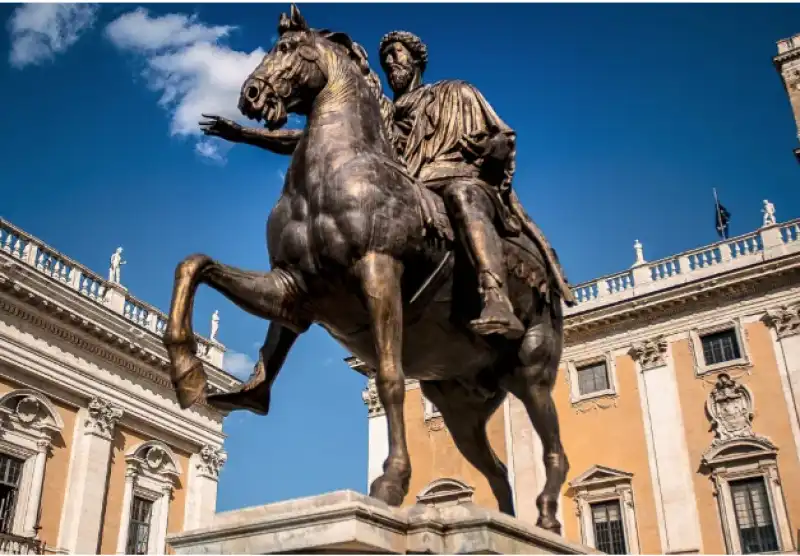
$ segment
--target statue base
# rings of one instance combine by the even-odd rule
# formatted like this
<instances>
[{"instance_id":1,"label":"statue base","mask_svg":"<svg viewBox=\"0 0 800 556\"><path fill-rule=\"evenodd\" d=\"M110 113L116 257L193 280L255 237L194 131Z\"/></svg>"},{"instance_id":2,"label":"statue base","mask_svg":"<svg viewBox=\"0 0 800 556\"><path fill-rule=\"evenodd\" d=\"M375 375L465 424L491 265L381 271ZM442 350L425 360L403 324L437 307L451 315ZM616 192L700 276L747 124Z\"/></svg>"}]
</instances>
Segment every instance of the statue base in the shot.
<instances>
[{"instance_id":1,"label":"statue base","mask_svg":"<svg viewBox=\"0 0 800 556\"><path fill-rule=\"evenodd\" d=\"M353 491L340 491L321 495L216 514L212 526L168 536L167 541L176 554L276 554L303 553L317 554L354 553L390 553L399 554L422 553L454 554L475 553L504 554L599 554L594 549L570 542L559 536L496 511L483 508L468 502L440 506L420 505L402 508L393 508L377 500Z\"/></svg>"}]
</instances>

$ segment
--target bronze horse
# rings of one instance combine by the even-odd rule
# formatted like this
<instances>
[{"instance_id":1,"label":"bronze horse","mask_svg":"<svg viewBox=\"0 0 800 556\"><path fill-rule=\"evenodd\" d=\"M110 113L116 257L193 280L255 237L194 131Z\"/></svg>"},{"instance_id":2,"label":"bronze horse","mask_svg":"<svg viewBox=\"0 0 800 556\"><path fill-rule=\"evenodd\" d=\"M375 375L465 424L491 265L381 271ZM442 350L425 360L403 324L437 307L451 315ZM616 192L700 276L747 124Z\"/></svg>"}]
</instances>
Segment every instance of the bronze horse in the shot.
<instances>
[{"instance_id":1,"label":"bronze horse","mask_svg":"<svg viewBox=\"0 0 800 556\"><path fill-rule=\"evenodd\" d=\"M191 320L194 293L201 283L207 284L250 313L272 321L260 356L270 378L254 394L268 398L270 385L296 338L315 322L322 326L343 346L375 370L378 396L387 413L389 450L383 474L372 483L369 494L391 505L400 505L407 494L411 470L404 423L405 378L418 379L423 394L436 406L462 455L488 479L501 511L514 516L513 498L506 468L489 445L485 424L510 391L523 402L543 445L546 482L537 500L539 526L560 533L557 511L558 497L568 469L552 395L562 349L562 301L555 286L545 294L524 276L547 276L544 258L537 245L523 235L504 240L505 258L509 266L509 292L515 311L527 330L519 339L474 334L467 324L481 311L476 277L453 238L441 198L417 186L394 155L381 114L379 98L362 49L343 34L310 29L294 5L290 17L282 16L279 40L243 84L238 108L249 118L264 121L272 131L284 125L290 112L306 115L308 121L292 156L281 196L267 220L267 239L271 265L270 272L245 271L219 263L200 253L187 258L177 266L168 326L163 339L170 356L172 378L180 405L186 409L205 395L206 378L201 361L196 356ZM226 408L225 396L209 396L209 402ZM432 233L430 220L439 233Z\"/></svg>"}]
</instances>

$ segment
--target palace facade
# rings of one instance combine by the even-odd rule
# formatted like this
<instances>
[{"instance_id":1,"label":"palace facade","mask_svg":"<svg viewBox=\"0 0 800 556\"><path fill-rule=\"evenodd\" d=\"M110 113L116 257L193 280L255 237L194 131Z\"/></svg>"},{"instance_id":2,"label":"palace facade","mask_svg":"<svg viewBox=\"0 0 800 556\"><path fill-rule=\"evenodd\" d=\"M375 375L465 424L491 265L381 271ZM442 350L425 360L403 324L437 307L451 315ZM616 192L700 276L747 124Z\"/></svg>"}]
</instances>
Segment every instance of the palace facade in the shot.
<instances>
[{"instance_id":1,"label":"palace facade","mask_svg":"<svg viewBox=\"0 0 800 556\"><path fill-rule=\"evenodd\" d=\"M218 476L227 456L223 450L222 414L206 405L180 410L168 374L168 359L161 341L167 315L130 294L111 274L108 280L6 221L0 219L0 553L97 554L165 554L167 534L208 525L215 514ZM225 347L216 340L198 337L198 350L213 390L230 391L241 383L221 369Z\"/></svg>"},{"instance_id":2,"label":"palace facade","mask_svg":"<svg viewBox=\"0 0 800 556\"><path fill-rule=\"evenodd\" d=\"M645 261L642 246L636 241L633 267L574 287L578 305L565 310L565 347L554 393L564 445L571 467L559 501L564 536L608 553L797 553L800 522L800 219L775 223L773 205L765 203L764 226L754 232L650 262ZM406 382L405 416L413 473L407 503L450 504L466 501L497 508L487 481L458 452L435 407L422 396L417 381ZM534 525L539 515L534 501L545 483L541 444L520 401L510 394L486 426L490 443L509 471L518 517ZM369 416L368 485L379 475L388 452L386 421L370 371L353 357L349 364L370 377L364 396ZM774 63L780 73L800 130L800 35L780 41Z\"/></svg>"}]
</instances>

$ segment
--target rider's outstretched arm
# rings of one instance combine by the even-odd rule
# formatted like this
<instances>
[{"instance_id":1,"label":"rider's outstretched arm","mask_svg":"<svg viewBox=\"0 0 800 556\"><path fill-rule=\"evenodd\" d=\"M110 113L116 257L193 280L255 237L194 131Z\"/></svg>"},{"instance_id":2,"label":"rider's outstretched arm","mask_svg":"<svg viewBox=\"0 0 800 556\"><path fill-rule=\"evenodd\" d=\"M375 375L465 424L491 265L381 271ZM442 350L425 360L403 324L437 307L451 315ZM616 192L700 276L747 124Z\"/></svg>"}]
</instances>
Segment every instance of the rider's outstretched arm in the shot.
<instances>
[{"instance_id":1,"label":"rider's outstretched arm","mask_svg":"<svg viewBox=\"0 0 800 556\"><path fill-rule=\"evenodd\" d=\"M265 149L277 154L291 155L294 151L303 133L303 130L281 130L271 131L261 128L242 127L242 138L240 142Z\"/></svg>"},{"instance_id":2,"label":"rider's outstretched arm","mask_svg":"<svg viewBox=\"0 0 800 556\"><path fill-rule=\"evenodd\" d=\"M235 122L219 116L202 114L208 120L199 122L204 135L219 137L228 141L256 146L277 154L291 155L294 151L303 134L302 130L295 129L270 131L264 128L244 127Z\"/></svg>"}]
</instances>

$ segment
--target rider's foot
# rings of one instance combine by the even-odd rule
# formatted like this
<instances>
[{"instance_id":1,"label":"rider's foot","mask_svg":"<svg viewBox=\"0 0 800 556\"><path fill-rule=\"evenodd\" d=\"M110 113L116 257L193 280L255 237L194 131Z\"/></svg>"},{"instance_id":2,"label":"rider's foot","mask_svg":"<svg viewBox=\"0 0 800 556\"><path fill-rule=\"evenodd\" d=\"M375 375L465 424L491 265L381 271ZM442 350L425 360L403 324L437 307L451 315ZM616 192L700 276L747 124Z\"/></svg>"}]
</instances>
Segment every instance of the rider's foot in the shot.
<instances>
[{"instance_id":1,"label":"rider's foot","mask_svg":"<svg viewBox=\"0 0 800 556\"><path fill-rule=\"evenodd\" d=\"M514 313L512 304L499 287L494 286L483 288L483 308L480 317L471 321L470 326L475 333L482 335L498 334L510 339L519 339L524 333L525 329L522 323Z\"/></svg>"}]
</instances>

